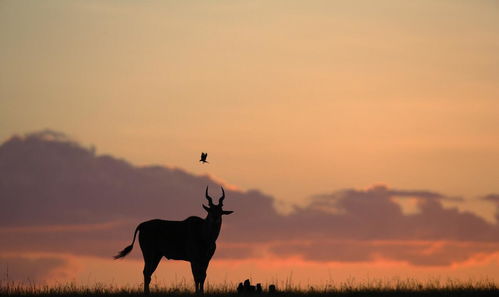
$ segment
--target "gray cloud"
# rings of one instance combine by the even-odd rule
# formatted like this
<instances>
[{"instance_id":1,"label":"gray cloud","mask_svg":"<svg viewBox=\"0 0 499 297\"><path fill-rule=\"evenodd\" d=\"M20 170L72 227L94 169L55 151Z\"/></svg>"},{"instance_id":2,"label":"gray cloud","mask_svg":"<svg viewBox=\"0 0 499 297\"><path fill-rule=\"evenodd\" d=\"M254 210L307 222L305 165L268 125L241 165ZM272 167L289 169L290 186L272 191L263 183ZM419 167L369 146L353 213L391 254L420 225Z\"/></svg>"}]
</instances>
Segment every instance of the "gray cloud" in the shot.
<instances>
[{"instance_id":1,"label":"gray cloud","mask_svg":"<svg viewBox=\"0 0 499 297\"><path fill-rule=\"evenodd\" d=\"M6 242L0 246L0 251L28 252L33 251L58 252L109 257L129 243L136 225L142 221L154 218L180 220L192 215L203 216L204 190L207 184L215 197L219 186L208 177L192 175L182 170L156 166L138 167L110 156L98 156L93 149L84 148L59 133L45 132L10 139L0 146L0 235ZM365 190L349 189L313 196L307 206L295 208L289 216L278 213L274 207L274 198L254 189L246 192L226 190L225 208L236 211L233 215L225 217L216 257L229 259L251 257L260 253L261 246L269 247L268 251L277 255L296 254L313 261L364 261L380 255L385 258L420 265L445 265L472 257L474 252L490 252L490 249L463 248L460 253L448 252L448 256L424 255L417 246L398 247L394 245L371 246L372 241L412 241L475 242L477 247L499 242L499 227L472 213L442 207L442 201L461 199L426 190L402 190L378 186ZM404 214L393 198L414 199L419 211L413 214ZM487 201L498 201L497 195L489 195ZM132 256L141 257L136 251Z\"/></svg>"},{"instance_id":2,"label":"gray cloud","mask_svg":"<svg viewBox=\"0 0 499 297\"><path fill-rule=\"evenodd\" d=\"M486 196L482 199L493 202L498 203L499 206L499 194L490 194Z\"/></svg>"},{"instance_id":3,"label":"gray cloud","mask_svg":"<svg viewBox=\"0 0 499 297\"><path fill-rule=\"evenodd\" d=\"M303 239L304 240L328 238L343 239L368 240L449 240L476 241L498 241L497 225L491 224L476 215L469 212L461 212L454 208L447 209L443 207L441 201L449 198L443 195L427 191L406 191L389 189L383 186L379 186L364 190L358 190L350 189L313 197L309 205L302 207L295 207L294 212L286 216L275 214L262 215L261 219L235 220L229 224L238 226L226 232L227 238L231 240L245 240L238 232L242 230L250 241L289 240ZM400 206L393 201L392 197L410 197L416 200L419 211L411 215L404 214ZM258 207L250 207L252 213L258 213Z\"/></svg>"},{"instance_id":4,"label":"gray cloud","mask_svg":"<svg viewBox=\"0 0 499 297\"><path fill-rule=\"evenodd\" d=\"M2 273L2 280L6 281L25 282L38 282L43 281L58 269L65 268L68 264L65 259L56 257L40 257L34 258L20 257L16 256L12 257L0 256L0 273Z\"/></svg>"},{"instance_id":5,"label":"gray cloud","mask_svg":"<svg viewBox=\"0 0 499 297\"><path fill-rule=\"evenodd\" d=\"M483 198L484 201L488 201L496 204L496 212L495 217L497 222L499 222L499 194L490 194L484 197Z\"/></svg>"}]
</instances>

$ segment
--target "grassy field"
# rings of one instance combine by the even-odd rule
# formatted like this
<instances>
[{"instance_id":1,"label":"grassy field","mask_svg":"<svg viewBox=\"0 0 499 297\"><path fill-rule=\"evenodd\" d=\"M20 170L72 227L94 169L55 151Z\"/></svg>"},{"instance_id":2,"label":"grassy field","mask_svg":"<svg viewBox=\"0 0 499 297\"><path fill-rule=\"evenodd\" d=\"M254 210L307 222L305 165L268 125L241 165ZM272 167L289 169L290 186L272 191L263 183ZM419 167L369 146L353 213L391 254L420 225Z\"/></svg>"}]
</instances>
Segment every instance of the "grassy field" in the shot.
<instances>
[{"instance_id":1,"label":"grassy field","mask_svg":"<svg viewBox=\"0 0 499 297\"><path fill-rule=\"evenodd\" d=\"M286 282L282 283L280 289L278 283L278 292L270 294L265 291L261 294L237 294L235 284L225 284L217 286L208 286L205 296L294 296L298 297L327 296L499 296L499 286L494 282L485 280L477 281L454 281L450 280L443 282L436 280L422 282L410 280L403 280L385 281L377 280L367 281L359 283L352 280L344 283L326 285L319 287L308 286L304 287L296 286ZM91 287L81 286L71 283L52 286L41 286L32 284L3 281L0 285L0 296L31 296L35 297L50 296L107 296L111 297L128 296L143 296L141 288L137 286L118 287L110 285L98 284ZM184 283L179 285L167 288L158 286L151 287L151 296L190 296L195 295L190 287Z\"/></svg>"}]
</instances>

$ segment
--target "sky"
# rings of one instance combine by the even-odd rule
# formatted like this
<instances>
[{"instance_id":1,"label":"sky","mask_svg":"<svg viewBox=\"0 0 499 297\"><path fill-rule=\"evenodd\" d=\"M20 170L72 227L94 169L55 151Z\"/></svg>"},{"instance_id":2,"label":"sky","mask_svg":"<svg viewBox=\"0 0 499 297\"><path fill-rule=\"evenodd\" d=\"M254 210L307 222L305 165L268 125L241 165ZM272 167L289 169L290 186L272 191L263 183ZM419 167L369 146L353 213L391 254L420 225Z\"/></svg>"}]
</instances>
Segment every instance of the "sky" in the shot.
<instances>
[{"instance_id":1,"label":"sky","mask_svg":"<svg viewBox=\"0 0 499 297\"><path fill-rule=\"evenodd\" d=\"M374 275L395 271L400 275L498 275L496 198L499 188L499 8L496 1L421 1L219 1L215 3L188 1L0 1L0 141L7 144L11 137L48 129L61 132L83 147L94 147L98 155L126 160L132 168L154 165L184 172L195 180L207 178L232 190L234 195L267 197L262 204L280 229L284 213L290 221L318 209L331 215L331 200L347 201L338 209L371 218L373 226L387 224L368 215L344 193L377 197L381 210L393 214L417 234L411 215L417 214L424 218L435 210L442 211L441 223L472 220L487 230L481 239L457 234L472 234L481 228L454 232L434 226L421 226L428 236L399 237L356 228L356 236L331 243L331 250L370 250L374 258L325 258L318 261L307 256L317 239L308 238L307 248L300 242L265 247L267 255L218 260L214 268L214 284L225 278L223 271L267 279L293 271L298 279L306 284L308 274L327 281L331 275L343 279L377 265ZM66 252L63 261L52 247L41 251L27 250L25 255L13 253L17 246L0 252L0 258L15 260L21 268L52 264L58 276L39 279L69 278L89 274L116 281L117 265L133 265L106 261L100 253ZM437 258L418 259L398 251L408 244L428 249L435 244L462 252L437 265ZM73 221L61 216L59 221L42 221L43 215L35 225L57 226L113 223L101 219ZM109 271L101 274L81 263L104 263ZM271 252L290 256L276 260L272 269L266 266ZM226 243L247 248L248 242L227 236ZM1 232L26 226L2 221ZM127 213L126 220L145 218L152 207L139 214ZM198 162L201 151L207 151L210 163L202 166ZM122 278L131 283L139 281L132 271ZM66 205L54 203L54 207L84 207L77 201ZM15 192L4 182L5 198ZM124 233L117 249L129 242ZM197 191L178 192L196 198ZM32 215L22 203L17 210ZM140 260L133 258L130 262L140 267ZM85 244L96 244L98 237Z\"/></svg>"}]
</instances>

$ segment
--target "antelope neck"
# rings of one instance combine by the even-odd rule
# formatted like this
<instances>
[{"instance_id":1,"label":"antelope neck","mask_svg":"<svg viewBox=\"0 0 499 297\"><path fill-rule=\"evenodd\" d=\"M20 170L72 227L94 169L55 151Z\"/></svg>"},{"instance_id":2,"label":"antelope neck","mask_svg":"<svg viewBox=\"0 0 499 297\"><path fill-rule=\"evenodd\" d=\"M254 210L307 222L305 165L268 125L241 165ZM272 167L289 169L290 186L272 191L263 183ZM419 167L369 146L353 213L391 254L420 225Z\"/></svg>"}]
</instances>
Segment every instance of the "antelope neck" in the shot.
<instances>
[{"instance_id":1,"label":"antelope neck","mask_svg":"<svg viewBox=\"0 0 499 297\"><path fill-rule=\"evenodd\" d=\"M218 237L221 229L222 219L221 217L218 223L215 219L208 214L205 220L206 222L208 238L211 240L216 241L216 240Z\"/></svg>"}]
</instances>

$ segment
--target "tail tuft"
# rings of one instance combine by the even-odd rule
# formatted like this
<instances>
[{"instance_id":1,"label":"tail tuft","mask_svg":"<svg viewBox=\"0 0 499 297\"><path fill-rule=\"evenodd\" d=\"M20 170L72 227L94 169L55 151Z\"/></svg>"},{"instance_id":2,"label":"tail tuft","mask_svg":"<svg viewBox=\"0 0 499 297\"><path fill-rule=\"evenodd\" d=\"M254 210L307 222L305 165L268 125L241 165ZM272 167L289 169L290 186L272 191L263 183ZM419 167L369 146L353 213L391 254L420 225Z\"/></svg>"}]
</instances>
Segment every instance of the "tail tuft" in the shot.
<instances>
[{"instance_id":1,"label":"tail tuft","mask_svg":"<svg viewBox=\"0 0 499 297\"><path fill-rule=\"evenodd\" d=\"M114 255L114 259L117 259L122 258L129 254L133 248L133 244L131 245L130 245L121 251L115 256Z\"/></svg>"},{"instance_id":2,"label":"tail tuft","mask_svg":"<svg viewBox=\"0 0 499 297\"><path fill-rule=\"evenodd\" d=\"M128 246L117 254L118 255L114 256L114 259L117 259L122 258L129 254L133 248L134 243L136 238L137 232L139 231L140 227L142 224L139 224L135 230L133 238L131 245Z\"/></svg>"}]
</instances>

